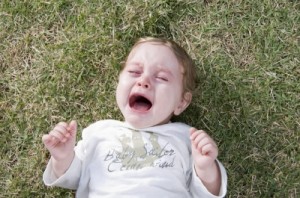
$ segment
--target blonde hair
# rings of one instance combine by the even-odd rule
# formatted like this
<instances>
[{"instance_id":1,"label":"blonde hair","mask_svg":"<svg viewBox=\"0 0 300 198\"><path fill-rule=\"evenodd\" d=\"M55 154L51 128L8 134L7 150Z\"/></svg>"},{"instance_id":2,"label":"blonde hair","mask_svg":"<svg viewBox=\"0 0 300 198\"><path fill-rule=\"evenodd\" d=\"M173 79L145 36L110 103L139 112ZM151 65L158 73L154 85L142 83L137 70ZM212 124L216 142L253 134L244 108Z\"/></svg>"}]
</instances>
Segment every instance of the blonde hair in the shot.
<instances>
[{"instance_id":1,"label":"blonde hair","mask_svg":"<svg viewBox=\"0 0 300 198\"><path fill-rule=\"evenodd\" d=\"M169 47L173 52L179 62L182 66L184 71L183 72L183 93L190 92L191 94L194 90L196 85L195 84L196 73L194 64L191 58L183 48L175 42L171 40L160 38L149 37L145 37L137 40L137 41L132 47L130 52L138 45L144 43L148 43L148 42L160 44ZM124 69L126 63L128 58L128 55L123 63L122 61L122 69Z\"/></svg>"}]
</instances>

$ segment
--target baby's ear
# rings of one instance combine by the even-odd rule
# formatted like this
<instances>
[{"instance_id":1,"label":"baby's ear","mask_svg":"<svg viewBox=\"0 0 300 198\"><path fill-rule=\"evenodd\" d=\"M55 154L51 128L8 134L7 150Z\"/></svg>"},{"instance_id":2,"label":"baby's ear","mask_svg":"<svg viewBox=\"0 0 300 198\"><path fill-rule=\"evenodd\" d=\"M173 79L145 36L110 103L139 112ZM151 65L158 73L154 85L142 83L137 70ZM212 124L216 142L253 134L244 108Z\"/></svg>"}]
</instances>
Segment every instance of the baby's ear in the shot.
<instances>
[{"instance_id":1,"label":"baby's ear","mask_svg":"<svg viewBox=\"0 0 300 198\"><path fill-rule=\"evenodd\" d=\"M179 115L188 107L191 102L192 98L192 93L190 92L185 92L183 95L182 99L180 103L176 109L175 108L174 115Z\"/></svg>"}]
</instances>

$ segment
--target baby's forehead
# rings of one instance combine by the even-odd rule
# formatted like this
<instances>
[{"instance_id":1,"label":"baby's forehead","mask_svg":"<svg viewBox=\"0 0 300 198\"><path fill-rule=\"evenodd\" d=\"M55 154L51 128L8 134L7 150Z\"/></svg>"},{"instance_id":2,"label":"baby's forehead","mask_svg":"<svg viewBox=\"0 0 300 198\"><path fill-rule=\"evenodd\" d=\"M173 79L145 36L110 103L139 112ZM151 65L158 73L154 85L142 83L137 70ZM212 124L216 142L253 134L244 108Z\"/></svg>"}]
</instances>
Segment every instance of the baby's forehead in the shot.
<instances>
[{"instance_id":1,"label":"baby's forehead","mask_svg":"<svg viewBox=\"0 0 300 198\"><path fill-rule=\"evenodd\" d=\"M161 58L165 55L168 55L168 58L173 58L177 60L175 61L179 61L178 58L171 47L166 45L167 44L157 42L149 41L150 42L145 42L139 43L133 46L126 59L127 60L132 59L130 58L135 57L136 59L136 55L141 55L141 54L150 56L151 54L155 54L155 58Z\"/></svg>"},{"instance_id":2,"label":"baby's forehead","mask_svg":"<svg viewBox=\"0 0 300 198\"><path fill-rule=\"evenodd\" d=\"M122 69L123 69L130 64L134 62L143 62L143 58L148 57L145 59L149 60L150 59L154 61L152 63L156 61L164 64L170 65L178 65L179 67L179 71L180 73L184 73L184 68L176 54L174 49L166 43L153 41L146 41L144 42L136 43L132 48L122 65Z\"/></svg>"},{"instance_id":3,"label":"baby's forehead","mask_svg":"<svg viewBox=\"0 0 300 198\"><path fill-rule=\"evenodd\" d=\"M144 48L151 48L155 47L160 48L166 48L173 52L172 48L166 44L161 42L149 41L144 41L146 42L137 43L134 45L129 53L129 54L136 51L139 51L139 49Z\"/></svg>"}]
</instances>

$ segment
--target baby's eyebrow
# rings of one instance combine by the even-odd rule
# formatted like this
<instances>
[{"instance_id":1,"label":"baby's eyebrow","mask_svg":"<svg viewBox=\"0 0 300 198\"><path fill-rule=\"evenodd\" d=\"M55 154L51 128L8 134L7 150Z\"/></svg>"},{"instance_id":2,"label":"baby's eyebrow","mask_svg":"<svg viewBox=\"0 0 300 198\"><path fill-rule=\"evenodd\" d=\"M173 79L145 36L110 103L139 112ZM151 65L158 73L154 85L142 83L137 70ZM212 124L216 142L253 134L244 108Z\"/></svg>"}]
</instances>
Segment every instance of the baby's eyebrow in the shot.
<instances>
[{"instance_id":1,"label":"baby's eyebrow","mask_svg":"<svg viewBox=\"0 0 300 198\"><path fill-rule=\"evenodd\" d=\"M124 67L125 70L125 68L128 69L135 69L142 70L143 68L143 64L136 62L127 62Z\"/></svg>"},{"instance_id":2,"label":"baby's eyebrow","mask_svg":"<svg viewBox=\"0 0 300 198\"><path fill-rule=\"evenodd\" d=\"M126 65L135 65L136 66L143 67L143 64L139 62L135 61L129 61L131 62L127 62Z\"/></svg>"}]
</instances>

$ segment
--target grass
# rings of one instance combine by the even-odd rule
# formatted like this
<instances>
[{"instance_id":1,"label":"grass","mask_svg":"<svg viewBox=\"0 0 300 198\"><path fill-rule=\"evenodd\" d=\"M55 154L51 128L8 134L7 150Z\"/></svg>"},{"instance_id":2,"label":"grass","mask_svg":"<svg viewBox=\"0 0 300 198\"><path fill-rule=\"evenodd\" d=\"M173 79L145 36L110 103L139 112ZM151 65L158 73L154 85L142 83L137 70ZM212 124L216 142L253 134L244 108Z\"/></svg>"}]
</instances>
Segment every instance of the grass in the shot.
<instances>
[{"instance_id":1,"label":"grass","mask_svg":"<svg viewBox=\"0 0 300 198\"><path fill-rule=\"evenodd\" d=\"M198 85L193 102L186 112L176 119L206 130L219 142L220 154L219 158L227 169L229 178L228 197L300 197L300 152L299 148L300 136L300 47L299 43L300 35L300 3L296 1L282 0L224 1L220 0L202 1L160 0L136 1L91 1L51 0L45 1L33 0L1 0L0 5L0 137L0 197L73 197L72 191L56 188L46 188L42 182L42 174L49 157L41 142L41 136L46 133L59 121L77 119L80 129L97 120L111 118L122 119L119 111L116 106L114 94L119 66L119 62L123 60L134 41L141 36L159 36L173 39L185 47L196 63L198 70Z\"/></svg>"}]
</instances>

